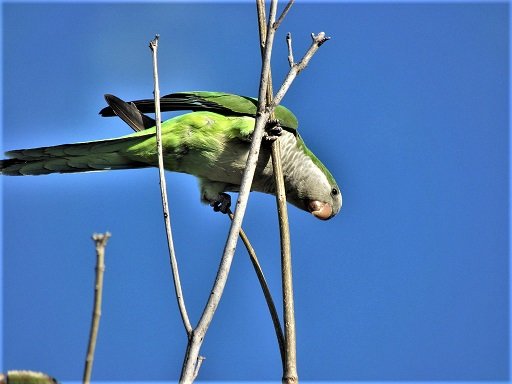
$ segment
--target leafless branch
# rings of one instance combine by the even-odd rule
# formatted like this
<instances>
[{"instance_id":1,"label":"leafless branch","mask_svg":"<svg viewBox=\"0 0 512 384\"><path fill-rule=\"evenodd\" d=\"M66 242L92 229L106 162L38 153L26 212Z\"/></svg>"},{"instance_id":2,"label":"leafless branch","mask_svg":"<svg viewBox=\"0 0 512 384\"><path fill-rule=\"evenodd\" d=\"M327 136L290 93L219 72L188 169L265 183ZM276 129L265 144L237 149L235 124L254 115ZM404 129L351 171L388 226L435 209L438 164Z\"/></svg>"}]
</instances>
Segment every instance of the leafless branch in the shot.
<instances>
[{"instance_id":1,"label":"leafless branch","mask_svg":"<svg viewBox=\"0 0 512 384\"><path fill-rule=\"evenodd\" d=\"M293 67L294 63L294 58L293 54L292 41L291 33L289 31L286 36L286 40L288 49L288 58L289 66L292 67Z\"/></svg>"},{"instance_id":2,"label":"leafless branch","mask_svg":"<svg viewBox=\"0 0 512 384\"><path fill-rule=\"evenodd\" d=\"M276 191L276 200L280 233L283 304L283 308L284 332L285 336L284 342L284 356L281 348L281 355L283 363L283 382L294 382L298 380L296 357L296 340L294 307L292 278L291 257L291 244L288 220L283 171L282 170L280 145L279 138L272 143L272 161ZM269 80L268 91L266 97L266 103L267 107L272 104L273 93L271 79L271 72L269 69ZM269 24L269 28L276 30L289 9L294 2L290 0L278 23ZM258 13L258 21L260 25L265 23L265 20L260 17L260 14L266 15L264 11ZM257 1L262 4L258 7L264 8L264 1L259 0ZM287 38L289 51L291 48L291 42ZM267 42L263 41L260 45L264 46Z\"/></svg>"},{"instance_id":3,"label":"leafless branch","mask_svg":"<svg viewBox=\"0 0 512 384\"><path fill-rule=\"evenodd\" d=\"M267 285L263 285L260 275L264 275L259 264L255 265L252 257L250 257L263 290L264 294L273 322L279 347L283 372L285 371L286 363L286 352L285 341L281 324L277 312L274 313L275 307L272 297ZM260 46L264 48L266 41L266 36L267 28L266 21L265 0L256 0L257 6L258 25L260 33ZM272 75L271 69L269 67L266 100L266 105L270 105L273 96ZM293 0L288 3L288 4L280 18L281 22L293 3ZM275 149L278 144L278 140L275 140L272 144L272 157L275 158ZM277 26L281 23L275 23L273 28L277 31ZM264 58L264 52L262 49L262 61ZM275 165L280 167L280 161ZM277 184L283 181L275 180ZM270 118L274 118L273 114L271 114ZM276 198L280 198L276 194Z\"/></svg>"},{"instance_id":4,"label":"leafless branch","mask_svg":"<svg viewBox=\"0 0 512 384\"><path fill-rule=\"evenodd\" d=\"M288 90L291 84L299 73L304 69L305 69L311 59L321 45L325 42L331 38L327 37L324 32L319 32L318 35L311 34L312 38L312 43L307 51L304 55L300 62L293 65L290 69L281 87L276 94L272 103L270 107L274 107L279 104L284 96Z\"/></svg>"},{"instance_id":5,"label":"leafless branch","mask_svg":"<svg viewBox=\"0 0 512 384\"><path fill-rule=\"evenodd\" d=\"M294 2L294 0L289 0L289 1L286 6L282 13L275 24L274 23L274 28L277 30L284 19L285 18Z\"/></svg>"},{"instance_id":6,"label":"leafless branch","mask_svg":"<svg viewBox=\"0 0 512 384\"><path fill-rule=\"evenodd\" d=\"M85 364L83 378L83 384L90 384L97 337L98 333L101 314L103 283L103 279L105 268L105 250L108 240L112 236L108 231L104 234L93 234L92 238L95 243L96 255L96 265L95 270L96 272L93 311L90 332L88 347Z\"/></svg>"},{"instance_id":7,"label":"leafless branch","mask_svg":"<svg viewBox=\"0 0 512 384\"><path fill-rule=\"evenodd\" d=\"M157 56L159 34L150 42L150 47L152 52L153 62L155 111L156 119L156 135L158 158L158 162L160 186L162 201L163 216L165 225L169 255L173 278L176 297L183 324L189 339L192 332L192 327L187 312L186 308L180 280L178 265L173 242L168 203L164 164L163 159L162 137L161 126L160 95L159 86Z\"/></svg>"},{"instance_id":8,"label":"leafless branch","mask_svg":"<svg viewBox=\"0 0 512 384\"><path fill-rule=\"evenodd\" d=\"M279 139L272 144L272 161L276 182L276 199L278 210L278 218L280 231L281 259L283 310L284 329L285 339L285 362L283 376L283 382L294 382L298 381L297 365L296 360L296 337L294 308L293 285L291 254L291 244L288 219L284 181L281 163L281 151Z\"/></svg>"}]
</instances>

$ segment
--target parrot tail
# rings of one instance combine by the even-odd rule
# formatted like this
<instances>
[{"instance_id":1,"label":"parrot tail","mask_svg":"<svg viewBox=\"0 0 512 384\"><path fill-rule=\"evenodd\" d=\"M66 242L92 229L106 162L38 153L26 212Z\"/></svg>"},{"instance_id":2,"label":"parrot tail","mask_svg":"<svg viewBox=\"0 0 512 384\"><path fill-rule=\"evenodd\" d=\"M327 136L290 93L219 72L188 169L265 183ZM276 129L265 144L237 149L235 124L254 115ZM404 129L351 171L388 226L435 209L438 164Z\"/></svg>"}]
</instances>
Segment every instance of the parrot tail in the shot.
<instances>
[{"instance_id":1,"label":"parrot tail","mask_svg":"<svg viewBox=\"0 0 512 384\"><path fill-rule=\"evenodd\" d=\"M71 173L110 170L149 167L149 164L130 159L127 155L125 149L145 139L141 137L124 137L120 138L46 147L16 150L5 152L9 159L0 160L0 174L9 176L42 175L54 173Z\"/></svg>"}]
</instances>

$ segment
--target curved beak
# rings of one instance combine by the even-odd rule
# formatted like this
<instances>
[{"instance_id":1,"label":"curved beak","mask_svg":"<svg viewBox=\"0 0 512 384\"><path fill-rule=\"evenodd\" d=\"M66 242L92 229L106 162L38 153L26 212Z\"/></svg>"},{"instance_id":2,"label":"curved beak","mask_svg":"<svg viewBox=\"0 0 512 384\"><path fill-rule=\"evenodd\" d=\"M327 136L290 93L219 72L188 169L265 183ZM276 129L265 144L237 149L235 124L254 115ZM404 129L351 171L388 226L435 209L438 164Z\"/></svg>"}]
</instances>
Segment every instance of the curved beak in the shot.
<instances>
[{"instance_id":1,"label":"curved beak","mask_svg":"<svg viewBox=\"0 0 512 384\"><path fill-rule=\"evenodd\" d=\"M318 201L310 201L307 205L308 211L312 214L317 218L323 220L327 220L334 216L332 207L329 203L325 203Z\"/></svg>"}]
</instances>

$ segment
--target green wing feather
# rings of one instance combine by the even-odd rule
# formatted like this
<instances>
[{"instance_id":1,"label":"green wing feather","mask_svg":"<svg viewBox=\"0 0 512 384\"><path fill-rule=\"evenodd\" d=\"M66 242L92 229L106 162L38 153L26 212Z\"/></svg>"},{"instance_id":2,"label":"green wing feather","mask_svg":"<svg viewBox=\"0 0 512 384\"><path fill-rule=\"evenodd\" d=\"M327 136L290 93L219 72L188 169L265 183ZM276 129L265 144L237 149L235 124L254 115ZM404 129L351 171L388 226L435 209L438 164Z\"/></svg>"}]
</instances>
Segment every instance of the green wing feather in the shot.
<instances>
[{"instance_id":1,"label":"green wing feather","mask_svg":"<svg viewBox=\"0 0 512 384\"><path fill-rule=\"evenodd\" d=\"M194 111L208 111L213 112L227 116L246 116L255 117L257 110L257 99L249 97L220 92L193 91L195 92L180 92L166 95L161 98L161 108L162 112L169 111L189 110ZM275 116L279 121L282 127L287 130L293 132L298 128L298 121L294 114L287 108L281 105L275 108ZM141 113L153 113L155 109L153 99L143 99L132 102ZM107 117L115 115L111 107L107 107L100 111L101 115Z\"/></svg>"}]
</instances>

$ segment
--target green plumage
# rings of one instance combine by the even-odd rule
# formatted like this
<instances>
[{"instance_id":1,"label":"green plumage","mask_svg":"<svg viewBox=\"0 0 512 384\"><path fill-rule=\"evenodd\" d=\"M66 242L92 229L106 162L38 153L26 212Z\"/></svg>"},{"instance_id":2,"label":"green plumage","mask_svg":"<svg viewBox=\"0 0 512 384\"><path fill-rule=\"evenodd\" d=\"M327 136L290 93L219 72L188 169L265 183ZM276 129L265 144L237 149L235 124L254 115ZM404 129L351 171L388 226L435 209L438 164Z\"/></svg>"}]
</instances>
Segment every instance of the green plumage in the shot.
<instances>
[{"instance_id":1,"label":"green plumage","mask_svg":"<svg viewBox=\"0 0 512 384\"><path fill-rule=\"evenodd\" d=\"M162 143L164 155L164 165L167 170L195 175L200 180L202 201L211 203L217 201L222 193L228 191L237 191L244 170L255 122L255 99L222 93L191 92L168 95L162 98L162 110L191 110L195 112L177 116L162 123ZM141 100L128 104L113 96L106 96L110 106L99 112L104 116L112 116L116 114L129 124L137 132L118 138L46 147L10 151L5 154L11 158L0 161L0 172L5 175L40 175L54 173L67 173L134 168L157 166L157 153L154 127L147 128L153 120L141 113L155 108L151 100ZM287 108L281 107L276 110L277 117L285 128L280 139L283 155L283 169L285 176L288 201L302 209L308 210L317 216L324 219L334 216L341 206L341 195L332 175L308 149L296 131L297 119ZM252 189L267 193L274 193L275 189L268 145L262 145ZM331 212L323 217L314 213L319 210L317 204L330 206Z\"/></svg>"}]
</instances>

